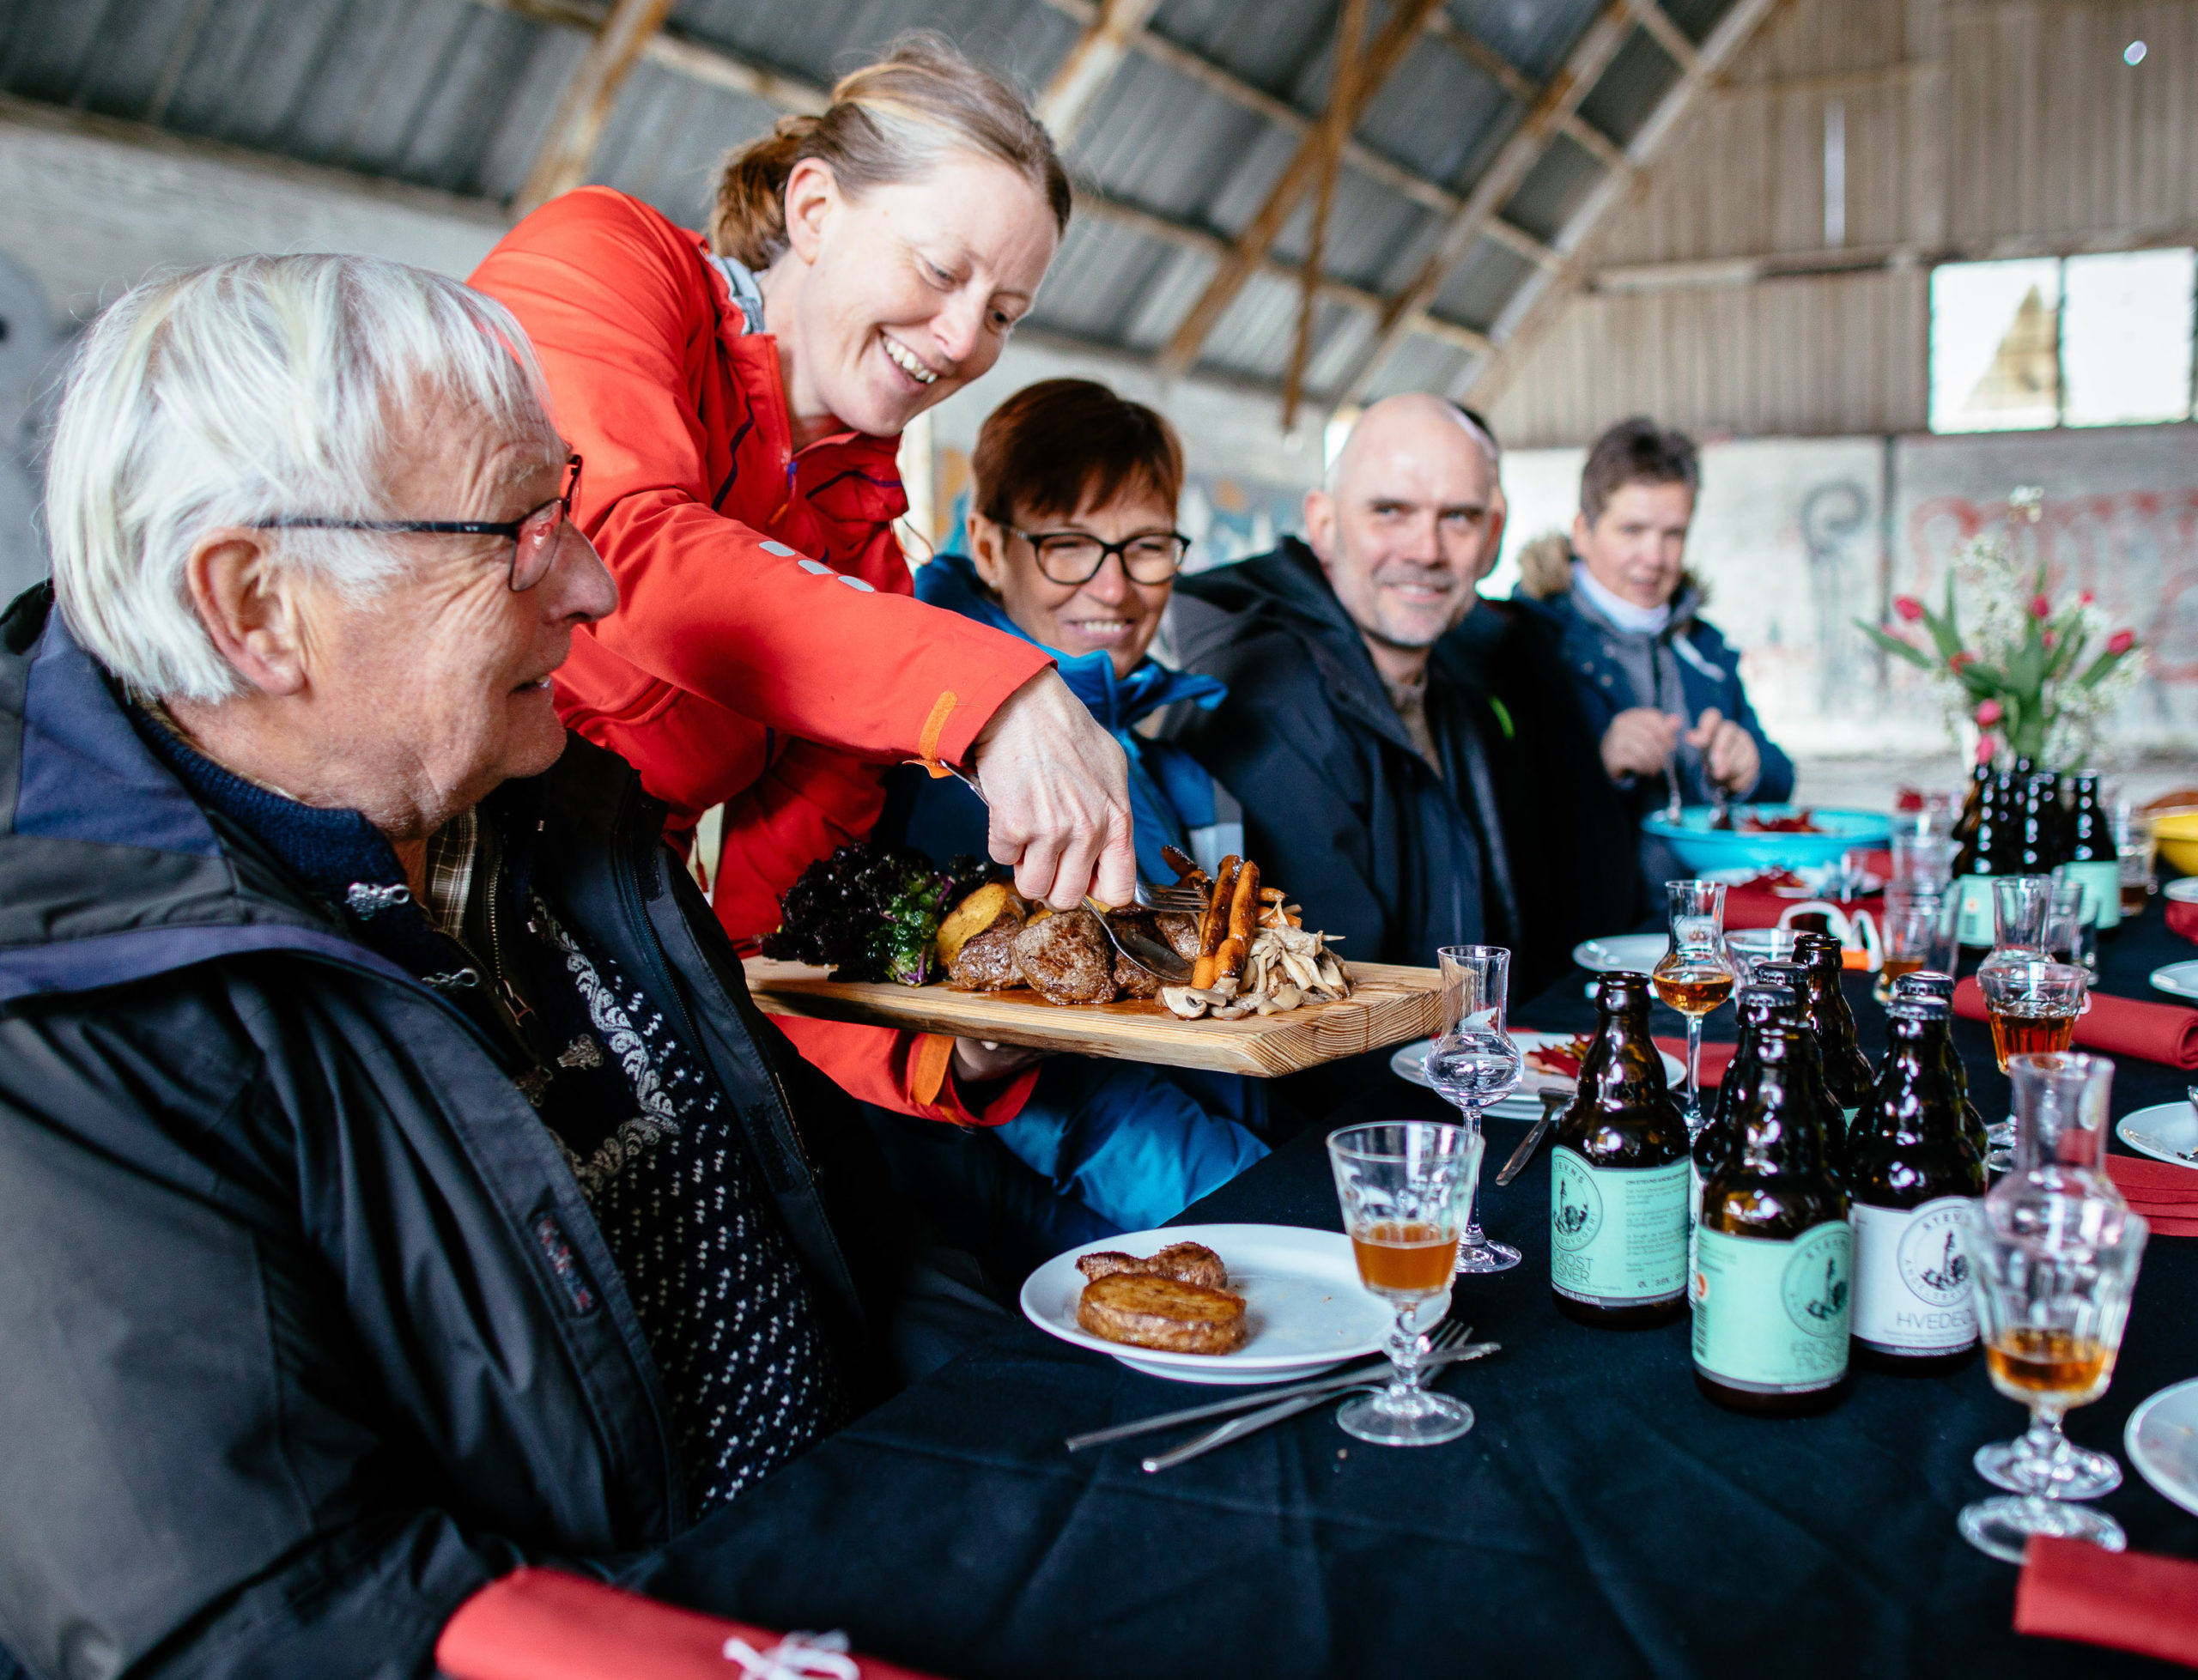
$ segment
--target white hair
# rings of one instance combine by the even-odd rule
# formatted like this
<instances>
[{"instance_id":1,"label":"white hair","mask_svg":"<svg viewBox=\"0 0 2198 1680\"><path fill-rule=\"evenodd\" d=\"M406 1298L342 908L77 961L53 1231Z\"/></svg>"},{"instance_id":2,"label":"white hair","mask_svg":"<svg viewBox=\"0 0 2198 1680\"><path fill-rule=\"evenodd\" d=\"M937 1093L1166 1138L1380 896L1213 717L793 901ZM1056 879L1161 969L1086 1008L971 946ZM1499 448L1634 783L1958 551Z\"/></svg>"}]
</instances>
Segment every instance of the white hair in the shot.
<instances>
[{"instance_id":1,"label":"white hair","mask_svg":"<svg viewBox=\"0 0 2198 1680\"><path fill-rule=\"evenodd\" d=\"M204 532L293 515L367 519L398 517L382 487L408 444L404 421L446 402L513 436L554 439L542 376L523 330L502 306L451 279L391 262L348 255L251 256L150 280L132 289L100 316L74 360L56 423L45 505L58 603L76 639L114 674L143 694L215 702L241 691L242 682L200 624L185 584L185 559ZM392 543L362 533L286 531L268 533L277 563L308 568L354 596L370 595L390 581L403 561ZM463 517L462 510L432 510L426 517Z\"/></svg>"}]
</instances>

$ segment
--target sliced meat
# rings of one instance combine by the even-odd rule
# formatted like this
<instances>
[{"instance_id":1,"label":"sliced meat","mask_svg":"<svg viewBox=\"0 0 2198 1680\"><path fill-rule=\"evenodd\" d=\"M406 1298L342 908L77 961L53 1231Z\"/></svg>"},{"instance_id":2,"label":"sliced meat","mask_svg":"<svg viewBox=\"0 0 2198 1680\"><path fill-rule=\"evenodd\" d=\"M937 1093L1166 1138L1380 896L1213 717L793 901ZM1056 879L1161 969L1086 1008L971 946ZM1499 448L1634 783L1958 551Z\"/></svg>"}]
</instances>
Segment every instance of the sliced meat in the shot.
<instances>
[{"instance_id":1,"label":"sliced meat","mask_svg":"<svg viewBox=\"0 0 2198 1680\"><path fill-rule=\"evenodd\" d=\"M1211 1355L1228 1354L1242 1346L1248 1334L1244 1298L1230 1292L1144 1273L1115 1273L1087 1283L1078 1301L1078 1323L1086 1331L1111 1341L1155 1349Z\"/></svg>"},{"instance_id":2,"label":"sliced meat","mask_svg":"<svg viewBox=\"0 0 2198 1680\"><path fill-rule=\"evenodd\" d=\"M1197 1242L1181 1242L1162 1249L1145 1264L1150 1271L1213 1289L1225 1289L1228 1281L1225 1263L1215 1251Z\"/></svg>"},{"instance_id":3,"label":"sliced meat","mask_svg":"<svg viewBox=\"0 0 2198 1680\"><path fill-rule=\"evenodd\" d=\"M965 941L948 968L949 982L957 988L981 991L1011 989L1024 985L1023 973L1016 961L1015 943L1022 926L1011 918L1002 917L992 928Z\"/></svg>"},{"instance_id":4,"label":"sliced meat","mask_svg":"<svg viewBox=\"0 0 2198 1680\"><path fill-rule=\"evenodd\" d=\"M1194 962L1199 953L1199 918L1167 911L1155 913L1154 919L1163 939L1185 961Z\"/></svg>"},{"instance_id":5,"label":"sliced meat","mask_svg":"<svg viewBox=\"0 0 2198 1680\"><path fill-rule=\"evenodd\" d=\"M1117 1273L1142 1271L1146 1268L1147 1261L1119 1251L1100 1251L1081 1257L1076 1262L1078 1270L1090 1281Z\"/></svg>"},{"instance_id":6,"label":"sliced meat","mask_svg":"<svg viewBox=\"0 0 2198 1680\"><path fill-rule=\"evenodd\" d=\"M1108 1002L1114 997L1114 954L1095 915L1079 908L1029 924L1016 934L1012 946L1016 961L1028 983L1050 1002L1063 1004Z\"/></svg>"},{"instance_id":7,"label":"sliced meat","mask_svg":"<svg viewBox=\"0 0 2198 1680\"><path fill-rule=\"evenodd\" d=\"M1118 952L1114 957L1113 978L1120 996L1145 998L1157 998L1162 984L1161 980Z\"/></svg>"}]
</instances>

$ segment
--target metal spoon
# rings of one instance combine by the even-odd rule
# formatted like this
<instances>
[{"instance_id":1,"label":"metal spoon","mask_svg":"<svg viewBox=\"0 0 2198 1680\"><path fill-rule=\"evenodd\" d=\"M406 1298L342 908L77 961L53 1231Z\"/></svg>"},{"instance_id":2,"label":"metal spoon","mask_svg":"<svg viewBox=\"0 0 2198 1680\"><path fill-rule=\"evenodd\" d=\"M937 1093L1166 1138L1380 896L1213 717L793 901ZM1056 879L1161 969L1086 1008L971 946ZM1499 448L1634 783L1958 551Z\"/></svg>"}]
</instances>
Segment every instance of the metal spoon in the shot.
<instances>
[{"instance_id":1,"label":"metal spoon","mask_svg":"<svg viewBox=\"0 0 2198 1680\"><path fill-rule=\"evenodd\" d=\"M1093 913L1114 950L1138 968L1168 986L1188 985L1193 976L1193 967L1171 947L1141 932L1132 925L1115 922L1114 912L1088 895L1083 899L1084 907Z\"/></svg>"}]
</instances>

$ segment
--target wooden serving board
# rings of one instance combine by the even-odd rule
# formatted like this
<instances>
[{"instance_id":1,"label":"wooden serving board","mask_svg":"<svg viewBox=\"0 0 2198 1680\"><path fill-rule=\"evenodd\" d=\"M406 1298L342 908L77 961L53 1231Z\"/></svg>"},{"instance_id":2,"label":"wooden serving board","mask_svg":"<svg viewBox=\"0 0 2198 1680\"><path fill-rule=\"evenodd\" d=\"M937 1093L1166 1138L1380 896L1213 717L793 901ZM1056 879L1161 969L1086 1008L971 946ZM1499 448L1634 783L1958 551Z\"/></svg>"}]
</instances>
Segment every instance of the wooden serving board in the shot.
<instances>
[{"instance_id":1,"label":"wooden serving board","mask_svg":"<svg viewBox=\"0 0 2198 1680\"><path fill-rule=\"evenodd\" d=\"M1106 1004L1060 1006L1027 990L987 992L960 991L937 984L915 988L889 983L835 982L826 969L756 957L745 962L749 985L761 1009L769 1013L938 1033L1094 1056L1260 1077L1276 1077L1392 1044L1439 1032L1440 973L1431 968L1359 963L1347 965L1355 990L1345 1001L1304 1005L1285 1013L1225 1021L1176 1018L1156 1000L1126 999Z\"/></svg>"}]
</instances>

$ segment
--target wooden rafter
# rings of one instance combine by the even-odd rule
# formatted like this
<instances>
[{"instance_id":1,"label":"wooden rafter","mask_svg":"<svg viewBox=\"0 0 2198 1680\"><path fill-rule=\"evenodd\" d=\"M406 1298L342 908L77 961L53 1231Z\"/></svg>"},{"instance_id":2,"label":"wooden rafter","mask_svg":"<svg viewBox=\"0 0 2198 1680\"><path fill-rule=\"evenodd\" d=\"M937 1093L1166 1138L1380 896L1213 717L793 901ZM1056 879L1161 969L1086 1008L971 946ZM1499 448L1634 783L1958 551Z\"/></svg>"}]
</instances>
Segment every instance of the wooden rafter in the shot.
<instances>
[{"instance_id":1,"label":"wooden rafter","mask_svg":"<svg viewBox=\"0 0 2198 1680\"><path fill-rule=\"evenodd\" d=\"M1292 349L1284 383L1282 426L1285 434L1293 428L1311 346L1333 187L1342 143L1359 108L1360 51L1363 39L1367 0L1342 0L1338 18L1334 64L1328 103L1316 135L1315 199L1301 288L1301 300Z\"/></svg>"},{"instance_id":2,"label":"wooden rafter","mask_svg":"<svg viewBox=\"0 0 2198 1680\"><path fill-rule=\"evenodd\" d=\"M1696 52L1695 58L1663 95L1627 149L1636 171L1648 168L1697 98L1711 87L1779 0L1737 0ZM1473 389L1485 403L1490 391L1499 391L1524 353L1585 281L1583 267L1574 260L1563 270L1532 278L1510 303L1494 336L1499 340L1495 355L1472 366L1451 388L1454 396ZM1570 258L1581 252L1618 197L1626 183L1613 175L1600 184L1576 211L1553 243Z\"/></svg>"},{"instance_id":3,"label":"wooden rafter","mask_svg":"<svg viewBox=\"0 0 2198 1680\"><path fill-rule=\"evenodd\" d=\"M1159 359L1163 372L1175 376L1188 370L1205 341L1278 238L1317 172L1321 154L1320 131L1309 130L1225 259L1185 317ZM1330 119L1346 135L1369 100L1399 64L1421 33L1424 17L1439 0L1399 0L1395 10L1367 52L1346 104L1339 108L1332 99ZM1343 140L1334 142L1339 155Z\"/></svg>"},{"instance_id":4,"label":"wooden rafter","mask_svg":"<svg viewBox=\"0 0 2198 1680\"><path fill-rule=\"evenodd\" d=\"M1539 160L1566 117L1573 113L1614 58L1633 27L1634 0L1609 0L1454 213L1417 275L1385 307L1373 343L1363 351L1345 382L1345 398L1355 397L1427 315L1435 296Z\"/></svg>"},{"instance_id":5,"label":"wooden rafter","mask_svg":"<svg viewBox=\"0 0 2198 1680\"><path fill-rule=\"evenodd\" d=\"M522 215L583 182L617 94L648 42L660 29L675 0L613 0L587 51L568 82L531 167L513 203L515 214Z\"/></svg>"},{"instance_id":6,"label":"wooden rafter","mask_svg":"<svg viewBox=\"0 0 2198 1680\"><path fill-rule=\"evenodd\" d=\"M1037 101L1036 112L1059 145L1065 149L1141 33L1159 0L1102 0L1096 13L1053 76Z\"/></svg>"}]
</instances>

